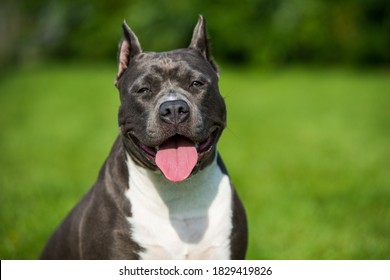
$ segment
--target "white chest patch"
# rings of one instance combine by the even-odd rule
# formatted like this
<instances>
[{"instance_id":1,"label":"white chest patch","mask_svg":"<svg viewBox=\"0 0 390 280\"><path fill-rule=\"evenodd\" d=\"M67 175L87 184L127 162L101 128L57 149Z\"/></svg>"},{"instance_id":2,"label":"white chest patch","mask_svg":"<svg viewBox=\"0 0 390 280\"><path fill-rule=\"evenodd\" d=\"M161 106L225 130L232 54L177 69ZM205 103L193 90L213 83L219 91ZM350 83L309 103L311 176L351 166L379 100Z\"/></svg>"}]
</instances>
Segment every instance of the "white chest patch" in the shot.
<instances>
[{"instance_id":1,"label":"white chest patch","mask_svg":"<svg viewBox=\"0 0 390 280\"><path fill-rule=\"evenodd\" d=\"M145 249L140 253L141 259L230 259L230 236L232 228L232 190L228 176L222 173L215 159L213 163L196 175L182 182L176 183L170 182L158 172L152 172L139 167L127 155L127 163L129 171L129 189L126 194L131 203L132 215L128 219L132 229L132 239Z\"/></svg>"}]
</instances>

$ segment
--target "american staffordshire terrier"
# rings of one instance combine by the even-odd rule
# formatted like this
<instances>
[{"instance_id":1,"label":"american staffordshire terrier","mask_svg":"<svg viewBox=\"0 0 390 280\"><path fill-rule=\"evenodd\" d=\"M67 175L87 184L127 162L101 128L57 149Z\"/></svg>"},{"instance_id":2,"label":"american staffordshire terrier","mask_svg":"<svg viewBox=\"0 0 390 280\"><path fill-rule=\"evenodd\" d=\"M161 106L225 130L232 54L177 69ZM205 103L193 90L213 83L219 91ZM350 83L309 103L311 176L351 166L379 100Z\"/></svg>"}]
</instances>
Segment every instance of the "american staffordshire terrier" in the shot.
<instances>
[{"instance_id":1,"label":"american staffordshire terrier","mask_svg":"<svg viewBox=\"0 0 390 280\"><path fill-rule=\"evenodd\" d=\"M245 211L229 178L228 174L216 147L219 138L226 124L226 108L218 87L218 69L210 57L205 20L200 16L188 48L159 53L153 52L143 52L135 33L123 22L124 37L119 46L119 68L115 83L119 90L121 102L118 119L120 132L102 169L95 184L69 214L51 237L41 255L41 259L244 259L247 246L247 225Z\"/></svg>"}]
</instances>

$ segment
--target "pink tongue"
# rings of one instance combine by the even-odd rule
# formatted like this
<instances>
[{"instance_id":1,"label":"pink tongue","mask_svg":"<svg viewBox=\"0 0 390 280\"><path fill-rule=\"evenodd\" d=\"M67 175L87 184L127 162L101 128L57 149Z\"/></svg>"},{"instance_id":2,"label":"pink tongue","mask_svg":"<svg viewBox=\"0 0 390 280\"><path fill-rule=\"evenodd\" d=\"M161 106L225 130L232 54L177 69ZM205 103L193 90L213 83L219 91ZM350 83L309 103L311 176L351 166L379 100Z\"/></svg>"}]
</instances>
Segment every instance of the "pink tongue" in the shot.
<instances>
[{"instance_id":1,"label":"pink tongue","mask_svg":"<svg viewBox=\"0 0 390 280\"><path fill-rule=\"evenodd\" d=\"M168 180L175 182L183 181L190 175L197 162L198 158L198 154L193 142L186 138L181 136L176 136L169 139L164 143L160 147L158 152L157 152L155 161L157 165Z\"/></svg>"}]
</instances>

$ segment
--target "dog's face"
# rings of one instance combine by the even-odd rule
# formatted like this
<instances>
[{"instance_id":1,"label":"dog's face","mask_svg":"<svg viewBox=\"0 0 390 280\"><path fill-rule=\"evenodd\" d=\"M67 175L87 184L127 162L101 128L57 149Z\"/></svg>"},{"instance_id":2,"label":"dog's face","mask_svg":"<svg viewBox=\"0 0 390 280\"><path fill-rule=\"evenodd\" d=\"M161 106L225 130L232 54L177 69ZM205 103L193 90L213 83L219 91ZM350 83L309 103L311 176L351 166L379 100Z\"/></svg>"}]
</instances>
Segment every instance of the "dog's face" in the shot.
<instances>
[{"instance_id":1,"label":"dog's face","mask_svg":"<svg viewBox=\"0 0 390 280\"><path fill-rule=\"evenodd\" d=\"M119 54L119 70L116 84L120 92L121 105L119 112L119 124L127 151L134 160L143 167L153 170L160 169L167 179L174 181L180 181L184 180L209 164L215 156L216 144L226 124L226 108L218 88L218 74L215 66L209 58L204 18L200 17L189 48L160 53L142 52L137 38L128 26L124 24L125 37L121 44Z\"/></svg>"}]
</instances>

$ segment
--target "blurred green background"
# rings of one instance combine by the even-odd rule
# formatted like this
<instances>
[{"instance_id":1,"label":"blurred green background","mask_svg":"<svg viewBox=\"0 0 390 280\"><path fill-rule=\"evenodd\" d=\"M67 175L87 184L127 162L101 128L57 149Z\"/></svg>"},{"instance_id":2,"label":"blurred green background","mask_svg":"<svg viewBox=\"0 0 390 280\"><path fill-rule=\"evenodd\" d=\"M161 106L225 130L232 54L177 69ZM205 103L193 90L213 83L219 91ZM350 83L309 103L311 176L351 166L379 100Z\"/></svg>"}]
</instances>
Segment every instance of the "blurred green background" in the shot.
<instances>
[{"instance_id":1,"label":"blurred green background","mask_svg":"<svg viewBox=\"0 0 390 280\"><path fill-rule=\"evenodd\" d=\"M118 132L116 116L119 104L118 94L113 84L116 71L117 45L122 34L121 25L124 18L137 34L145 50L161 51L187 46L199 13L207 18L213 54L221 69L220 88L228 106L228 125L218 147L247 210L250 232L248 259L390 259L390 2L386 0L352 0L336 1L314 0L173 1L45 0L4 0L0 4L0 259L35 259L53 230L94 182Z\"/></svg>"}]
</instances>

